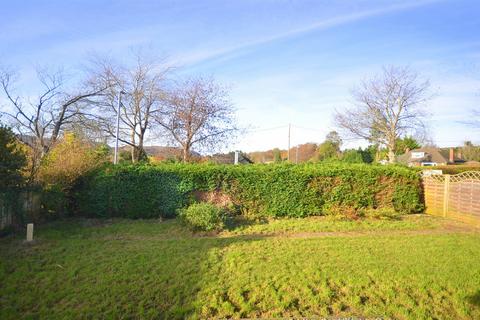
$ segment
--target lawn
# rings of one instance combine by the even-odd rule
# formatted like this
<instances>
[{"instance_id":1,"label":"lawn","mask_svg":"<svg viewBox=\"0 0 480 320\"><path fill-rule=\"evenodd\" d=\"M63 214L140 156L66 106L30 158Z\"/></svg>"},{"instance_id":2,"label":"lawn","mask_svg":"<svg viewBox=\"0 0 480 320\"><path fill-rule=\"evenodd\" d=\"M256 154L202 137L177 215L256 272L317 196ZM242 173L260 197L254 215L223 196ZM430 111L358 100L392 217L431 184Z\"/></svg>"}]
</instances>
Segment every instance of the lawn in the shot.
<instances>
[{"instance_id":1,"label":"lawn","mask_svg":"<svg viewBox=\"0 0 480 320\"><path fill-rule=\"evenodd\" d=\"M400 319L480 319L480 230L434 217L416 215L397 220L375 220L341 221L324 218L291 219L266 221L256 224L242 224L219 234L193 234L175 220L160 221L154 220L79 220L61 221L38 227L35 242L29 245L17 238L0 239L0 319L37 318L185 318L343 316L382 317Z\"/></svg>"}]
</instances>

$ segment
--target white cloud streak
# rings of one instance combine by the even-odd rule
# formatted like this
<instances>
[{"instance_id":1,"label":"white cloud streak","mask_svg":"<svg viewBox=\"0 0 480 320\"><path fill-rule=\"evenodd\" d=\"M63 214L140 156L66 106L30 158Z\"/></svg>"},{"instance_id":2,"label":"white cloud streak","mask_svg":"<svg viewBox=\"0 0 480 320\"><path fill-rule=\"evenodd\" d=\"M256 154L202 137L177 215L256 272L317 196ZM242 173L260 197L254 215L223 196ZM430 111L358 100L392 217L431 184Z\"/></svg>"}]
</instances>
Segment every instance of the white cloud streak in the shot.
<instances>
[{"instance_id":1,"label":"white cloud streak","mask_svg":"<svg viewBox=\"0 0 480 320\"><path fill-rule=\"evenodd\" d=\"M339 16L322 20L312 24L287 31L255 40L251 41L247 41L233 46L208 50L204 50L190 53L180 57L181 64L188 65L194 65L209 60L217 59L236 54L241 51L268 44L274 42L291 38L311 32L316 31L324 30L373 17L424 6L440 2L445 0L422 0L392 5L385 7L366 10Z\"/></svg>"}]
</instances>

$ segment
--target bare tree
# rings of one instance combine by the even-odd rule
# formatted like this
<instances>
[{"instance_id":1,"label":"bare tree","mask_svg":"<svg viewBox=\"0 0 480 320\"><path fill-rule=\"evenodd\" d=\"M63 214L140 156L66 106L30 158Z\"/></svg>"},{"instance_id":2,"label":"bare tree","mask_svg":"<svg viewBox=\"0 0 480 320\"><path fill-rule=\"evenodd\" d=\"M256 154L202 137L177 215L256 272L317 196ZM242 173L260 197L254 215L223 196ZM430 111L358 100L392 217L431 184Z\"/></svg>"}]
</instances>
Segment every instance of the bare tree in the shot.
<instances>
[{"instance_id":1,"label":"bare tree","mask_svg":"<svg viewBox=\"0 0 480 320\"><path fill-rule=\"evenodd\" d=\"M228 143L238 129L235 127L234 109L229 99L227 90L215 83L212 79L194 78L190 78L177 86L165 101L165 109L155 118L161 127L169 133L173 141L182 147L183 151L183 162L189 161L190 156L193 146L201 150L212 151L223 145Z\"/></svg>"},{"instance_id":2,"label":"bare tree","mask_svg":"<svg viewBox=\"0 0 480 320\"><path fill-rule=\"evenodd\" d=\"M121 96L119 141L131 147L132 162L137 162L145 155L144 144L148 131L155 123L152 118L160 112L165 96L166 76L170 68L163 66L162 61L154 58L149 58L139 52L135 56L135 65L127 66L105 58L95 58L92 63L90 84L94 88L109 87L97 105L95 112L84 118L86 125L94 129L100 129L112 139L116 134L116 119L120 92L125 93Z\"/></svg>"},{"instance_id":3,"label":"bare tree","mask_svg":"<svg viewBox=\"0 0 480 320\"><path fill-rule=\"evenodd\" d=\"M41 159L58 139L65 127L77 120L80 115L85 111L85 106L89 104L91 100L103 92L106 87L99 87L92 90L84 87L66 90L63 71L50 72L46 70L37 70L37 76L41 86L40 92L36 98L24 96L19 96L15 87L18 78L17 73L3 68L0 72L0 86L10 107L5 107L1 112L21 136L23 142L30 146L33 152L32 158L37 160L33 161L32 175Z\"/></svg>"},{"instance_id":4,"label":"bare tree","mask_svg":"<svg viewBox=\"0 0 480 320\"><path fill-rule=\"evenodd\" d=\"M424 104L431 98L429 91L430 86L429 81L421 80L417 73L406 67L392 67L383 67L382 74L362 83L359 88L353 90L353 96L356 102L355 106L342 112L336 112L335 119L336 125L355 138L361 138L385 146L388 150L388 158L390 163L395 163L395 150L397 138L407 134L418 135L425 130L424 120L426 113L423 108Z\"/></svg>"}]
</instances>

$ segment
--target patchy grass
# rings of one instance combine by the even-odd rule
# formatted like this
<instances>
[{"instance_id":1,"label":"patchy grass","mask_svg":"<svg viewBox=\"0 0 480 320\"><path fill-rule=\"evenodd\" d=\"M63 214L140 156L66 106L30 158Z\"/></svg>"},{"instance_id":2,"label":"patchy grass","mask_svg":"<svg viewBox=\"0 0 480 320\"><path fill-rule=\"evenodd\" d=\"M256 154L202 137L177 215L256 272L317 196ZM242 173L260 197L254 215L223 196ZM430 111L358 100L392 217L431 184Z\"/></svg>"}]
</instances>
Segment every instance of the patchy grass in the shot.
<instances>
[{"instance_id":1,"label":"patchy grass","mask_svg":"<svg viewBox=\"0 0 480 320\"><path fill-rule=\"evenodd\" d=\"M259 234L265 235L280 234L312 233L341 232L389 231L438 229L447 222L434 217L422 215L408 215L394 219L365 219L351 220L343 218L331 217L286 218L284 219L273 219L256 222L242 221L223 234L232 235Z\"/></svg>"},{"instance_id":2,"label":"patchy grass","mask_svg":"<svg viewBox=\"0 0 480 320\"><path fill-rule=\"evenodd\" d=\"M347 316L386 317L400 319L426 319L435 318L480 319L480 233L463 225L428 216L415 216L399 220L338 221L322 218L276 220L256 225L240 226L217 235L193 234L175 221L80 220L59 222L37 228L34 244L25 244L21 239L0 239L0 319L35 318L183 318Z\"/></svg>"}]
</instances>

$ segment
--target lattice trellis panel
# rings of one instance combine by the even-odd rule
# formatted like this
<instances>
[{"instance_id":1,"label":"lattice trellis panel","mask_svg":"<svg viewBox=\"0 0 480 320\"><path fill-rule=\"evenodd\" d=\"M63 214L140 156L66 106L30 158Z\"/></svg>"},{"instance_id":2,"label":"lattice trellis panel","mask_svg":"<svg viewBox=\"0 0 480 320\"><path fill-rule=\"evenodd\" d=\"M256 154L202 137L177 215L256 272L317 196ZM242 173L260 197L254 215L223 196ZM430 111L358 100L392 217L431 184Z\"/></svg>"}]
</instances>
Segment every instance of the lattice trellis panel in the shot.
<instances>
[{"instance_id":1,"label":"lattice trellis panel","mask_svg":"<svg viewBox=\"0 0 480 320\"><path fill-rule=\"evenodd\" d=\"M450 175L450 182L460 182L475 181L479 181L480 183L480 171L467 171L458 174L452 175Z\"/></svg>"}]
</instances>

